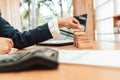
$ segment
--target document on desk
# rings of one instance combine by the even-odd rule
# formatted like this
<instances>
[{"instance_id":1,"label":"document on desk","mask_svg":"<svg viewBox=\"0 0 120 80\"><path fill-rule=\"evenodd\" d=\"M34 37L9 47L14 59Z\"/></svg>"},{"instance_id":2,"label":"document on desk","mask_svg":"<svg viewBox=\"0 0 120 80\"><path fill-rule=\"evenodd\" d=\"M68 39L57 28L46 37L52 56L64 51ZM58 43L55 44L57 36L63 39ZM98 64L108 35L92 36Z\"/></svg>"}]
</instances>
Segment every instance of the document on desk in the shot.
<instances>
[{"instance_id":1,"label":"document on desk","mask_svg":"<svg viewBox=\"0 0 120 80\"><path fill-rule=\"evenodd\" d=\"M76 64L80 64L89 65L98 66L111 67L120 68L120 50L59 50L59 62L61 63Z\"/></svg>"}]
</instances>

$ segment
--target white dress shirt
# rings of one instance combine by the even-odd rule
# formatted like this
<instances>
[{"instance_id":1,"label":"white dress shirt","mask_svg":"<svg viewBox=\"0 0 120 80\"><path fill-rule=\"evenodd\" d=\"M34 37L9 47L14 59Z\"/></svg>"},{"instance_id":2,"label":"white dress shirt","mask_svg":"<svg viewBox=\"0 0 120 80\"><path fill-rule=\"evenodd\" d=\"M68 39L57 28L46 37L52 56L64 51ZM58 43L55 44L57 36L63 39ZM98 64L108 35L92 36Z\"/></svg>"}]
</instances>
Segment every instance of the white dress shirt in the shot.
<instances>
[{"instance_id":1,"label":"white dress shirt","mask_svg":"<svg viewBox=\"0 0 120 80\"><path fill-rule=\"evenodd\" d=\"M58 25L58 21L56 20L52 20L48 22L48 27L50 31L52 36L54 37L52 38L58 38L60 35L60 30Z\"/></svg>"}]
</instances>

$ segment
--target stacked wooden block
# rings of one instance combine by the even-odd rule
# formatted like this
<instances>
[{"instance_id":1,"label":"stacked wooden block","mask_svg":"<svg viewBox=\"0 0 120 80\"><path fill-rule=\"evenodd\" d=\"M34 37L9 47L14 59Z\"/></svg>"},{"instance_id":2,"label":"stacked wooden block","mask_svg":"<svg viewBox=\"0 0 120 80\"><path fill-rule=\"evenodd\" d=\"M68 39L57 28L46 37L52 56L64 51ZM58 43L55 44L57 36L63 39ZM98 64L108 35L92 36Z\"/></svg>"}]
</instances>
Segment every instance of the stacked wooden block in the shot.
<instances>
[{"instance_id":1,"label":"stacked wooden block","mask_svg":"<svg viewBox=\"0 0 120 80\"><path fill-rule=\"evenodd\" d=\"M75 31L74 29L74 46L80 49L92 49L93 48L93 44L92 43L89 39L88 37L83 30L76 29Z\"/></svg>"}]
</instances>

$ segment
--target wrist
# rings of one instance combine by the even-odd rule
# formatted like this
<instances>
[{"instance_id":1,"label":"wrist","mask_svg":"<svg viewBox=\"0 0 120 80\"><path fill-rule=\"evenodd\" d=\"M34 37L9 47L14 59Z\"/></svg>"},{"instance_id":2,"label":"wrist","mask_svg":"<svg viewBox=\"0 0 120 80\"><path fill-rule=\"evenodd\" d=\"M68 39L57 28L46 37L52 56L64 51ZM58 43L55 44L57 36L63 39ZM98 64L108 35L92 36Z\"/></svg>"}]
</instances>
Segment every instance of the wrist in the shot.
<instances>
[{"instance_id":1,"label":"wrist","mask_svg":"<svg viewBox=\"0 0 120 80\"><path fill-rule=\"evenodd\" d=\"M62 19L58 19L58 24L59 28L61 28L65 26L65 21Z\"/></svg>"}]
</instances>

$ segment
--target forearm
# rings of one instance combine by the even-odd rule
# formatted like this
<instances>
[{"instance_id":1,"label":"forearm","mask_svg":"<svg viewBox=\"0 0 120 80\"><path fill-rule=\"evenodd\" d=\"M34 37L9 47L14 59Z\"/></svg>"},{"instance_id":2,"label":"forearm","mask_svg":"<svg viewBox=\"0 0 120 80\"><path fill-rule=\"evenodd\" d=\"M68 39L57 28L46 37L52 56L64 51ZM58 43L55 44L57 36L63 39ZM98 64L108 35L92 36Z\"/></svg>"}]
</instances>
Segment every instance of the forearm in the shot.
<instances>
[{"instance_id":1,"label":"forearm","mask_svg":"<svg viewBox=\"0 0 120 80\"><path fill-rule=\"evenodd\" d=\"M38 43L49 39L53 37L52 36L47 26L47 24L45 24L45 25L37 27L37 28L32 30L26 31L22 33L19 32L15 33L15 34L12 38L16 48L20 48L19 49L33 45Z\"/></svg>"},{"instance_id":2,"label":"forearm","mask_svg":"<svg viewBox=\"0 0 120 80\"><path fill-rule=\"evenodd\" d=\"M35 29L23 32L23 33L18 31L18 30L13 28L7 21L1 18L0 19L0 36L3 37L11 38L12 39L14 43L14 47L19 49L23 49L22 48L30 46L39 43L37 42L41 42L49 39L53 37L52 36L48 28L48 24L47 23L41 26L39 26Z\"/></svg>"}]
</instances>

